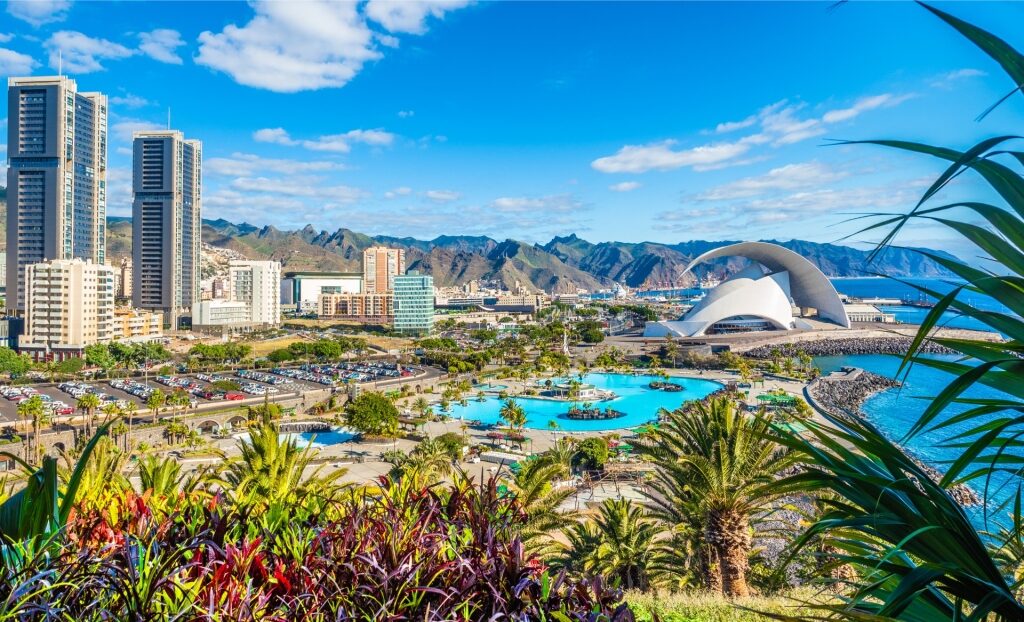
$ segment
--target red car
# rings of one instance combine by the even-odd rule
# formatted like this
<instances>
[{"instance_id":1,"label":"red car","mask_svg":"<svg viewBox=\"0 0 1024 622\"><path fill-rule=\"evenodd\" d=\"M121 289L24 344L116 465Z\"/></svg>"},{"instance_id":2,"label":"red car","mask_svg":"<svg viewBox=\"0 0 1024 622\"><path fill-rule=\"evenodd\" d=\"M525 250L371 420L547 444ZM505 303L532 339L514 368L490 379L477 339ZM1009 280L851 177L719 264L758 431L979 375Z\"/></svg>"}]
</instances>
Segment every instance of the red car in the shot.
<instances>
[{"instance_id":1,"label":"red car","mask_svg":"<svg viewBox=\"0 0 1024 622\"><path fill-rule=\"evenodd\" d=\"M242 400L246 397L243 394L235 392L230 392L225 395L225 399L235 401Z\"/></svg>"}]
</instances>

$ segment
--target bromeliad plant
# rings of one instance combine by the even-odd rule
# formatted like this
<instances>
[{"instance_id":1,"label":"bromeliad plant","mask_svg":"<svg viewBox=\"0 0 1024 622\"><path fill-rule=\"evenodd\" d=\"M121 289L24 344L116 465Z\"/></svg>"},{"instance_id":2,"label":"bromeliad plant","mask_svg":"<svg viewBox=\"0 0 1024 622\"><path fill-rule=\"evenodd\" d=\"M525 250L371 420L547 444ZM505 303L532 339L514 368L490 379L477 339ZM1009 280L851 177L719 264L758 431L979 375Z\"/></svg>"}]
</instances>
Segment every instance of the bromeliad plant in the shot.
<instances>
[{"instance_id":1,"label":"bromeliad plant","mask_svg":"<svg viewBox=\"0 0 1024 622\"><path fill-rule=\"evenodd\" d=\"M959 424L970 428L948 440L960 452L937 485L919 466L868 423L828 417L829 425L809 424L809 437L781 434L779 440L812 456L807 469L784 482L793 490L822 489L835 493L823 498L824 514L809 531L808 541L819 535L830 538L834 563L854 567L860 579L841 604L827 607L826 614L837 619L906 620L1024 620L1020 566L1024 417L1024 156L1018 136L1000 136L984 140L965 151L910 142L886 140L864 142L937 158L949 164L908 214L886 215L865 230L890 229L875 253L883 252L903 227L921 219L949 227L991 260L987 271L946 256L924 253L960 279L947 295L921 285L910 284L938 301L923 323L903 364L903 371L917 364L948 372L955 378L933 399L908 436ZM1014 89L997 104L1013 100L1024 87L1024 56L1000 38L933 7L924 7L993 58L1013 81ZM946 490L954 483L983 482L989 511L984 520L998 520L1009 511L1011 526L982 533ZM961 201L932 207L932 201L953 181L965 175L978 176L990 189L996 201ZM1005 338L988 341L935 334L947 310L977 320ZM930 341L963 354L957 361L922 356L922 346ZM1017 489L1010 508L993 500L989 484L995 480ZM965 299L964 294L988 296L1005 310L980 309ZM996 398L970 398L966 391L977 384L998 390ZM968 406L962 414L947 415L947 408L955 402ZM971 214L971 223L957 218L958 212Z\"/></svg>"},{"instance_id":2,"label":"bromeliad plant","mask_svg":"<svg viewBox=\"0 0 1024 622\"><path fill-rule=\"evenodd\" d=\"M263 505L233 490L231 481L187 482L168 463L152 460L141 467L144 489L103 495L104 506L76 497L70 485L61 497L55 462L4 509L45 508L54 511L35 522L34 514L4 530L8 550L17 554L17 563L5 563L0 572L0 621L38 619L91 621L112 620L322 621L399 619L432 621L479 620L627 622L633 619L618 590L609 588L599 579L581 581L547 571L540 560L526 553L518 534L525 512L514 496L499 493L494 479L479 485L460 475L452 485L423 487L415 478L383 479L374 487L340 489L314 504L285 494ZM267 460L270 455L290 455L288 447L243 453L247 473L264 471L268 464L296 465L294 460ZM46 551L26 544L34 534L51 535ZM73 482L89 467L83 459L76 467ZM321 483L313 482L309 495L324 491ZM30 507L16 500L33 495ZM255 435L252 443L271 443ZM287 482L291 468L280 471ZM67 504L45 505L47 499Z\"/></svg>"}]
</instances>

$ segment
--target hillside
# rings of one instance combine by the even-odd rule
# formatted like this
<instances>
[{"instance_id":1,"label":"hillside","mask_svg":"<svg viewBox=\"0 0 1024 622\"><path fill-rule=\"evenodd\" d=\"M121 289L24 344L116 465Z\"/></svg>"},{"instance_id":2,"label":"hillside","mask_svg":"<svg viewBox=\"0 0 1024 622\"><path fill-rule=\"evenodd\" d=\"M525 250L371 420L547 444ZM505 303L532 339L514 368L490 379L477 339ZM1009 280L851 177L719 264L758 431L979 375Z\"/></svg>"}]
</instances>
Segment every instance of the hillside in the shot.
<instances>
[{"instance_id":1,"label":"hillside","mask_svg":"<svg viewBox=\"0 0 1024 622\"><path fill-rule=\"evenodd\" d=\"M205 244L233 251L249 258L279 260L288 271L360 271L362 250L377 243L406 249L408 267L432 275L439 286L457 286L472 280L495 280L512 289L517 283L552 292L572 292L579 288L594 290L620 283L632 287L652 287L677 282L688 261L710 249L733 242L689 241L675 244L607 242L593 243L574 235L556 237L542 246L514 240L499 241L485 236L441 236L431 240L366 235L343 228L333 232L318 230L310 225L294 232L219 219L203 221L202 235ZM897 276L949 276L941 267L911 249L889 249L872 266L867 265L867 252L845 246L796 240L778 243L808 258L830 276L855 276L877 272ZM131 223L128 217L109 217L107 231L108 257L114 260L131 254ZM711 273L721 276L739 270L746 260L729 257L697 268L698 277ZM0 209L0 232L5 229L6 209ZM6 239L0 234L0 249Z\"/></svg>"}]
</instances>

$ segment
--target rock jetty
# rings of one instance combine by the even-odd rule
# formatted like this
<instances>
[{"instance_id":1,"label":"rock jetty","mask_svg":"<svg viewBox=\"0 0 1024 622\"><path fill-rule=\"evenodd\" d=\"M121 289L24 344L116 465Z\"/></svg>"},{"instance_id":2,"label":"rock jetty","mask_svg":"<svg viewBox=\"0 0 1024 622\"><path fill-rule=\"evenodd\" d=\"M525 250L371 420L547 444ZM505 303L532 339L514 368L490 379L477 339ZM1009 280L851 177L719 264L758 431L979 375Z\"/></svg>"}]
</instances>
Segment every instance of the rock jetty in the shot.
<instances>
[{"instance_id":1,"label":"rock jetty","mask_svg":"<svg viewBox=\"0 0 1024 622\"><path fill-rule=\"evenodd\" d=\"M912 341L912 337L896 336L883 337L847 338L824 339L795 343L759 346L743 352L744 356L760 359L772 358L775 353L788 357L796 356L801 351L811 356L832 356L866 354L885 354L903 356L909 351ZM936 354L954 354L954 350L926 341L919 350L923 353Z\"/></svg>"},{"instance_id":2,"label":"rock jetty","mask_svg":"<svg viewBox=\"0 0 1024 622\"><path fill-rule=\"evenodd\" d=\"M877 392L900 386L899 382L893 379L856 368L847 368L842 371L817 379L807 387L807 393L819 408L839 417L865 417L861 408L866 399ZM966 485L958 484L947 489L952 498L964 507L980 505L982 501L977 493ZM933 481L937 483L942 479L942 473L936 469L925 464L918 458L911 456L915 464Z\"/></svg>"}]
</instances>

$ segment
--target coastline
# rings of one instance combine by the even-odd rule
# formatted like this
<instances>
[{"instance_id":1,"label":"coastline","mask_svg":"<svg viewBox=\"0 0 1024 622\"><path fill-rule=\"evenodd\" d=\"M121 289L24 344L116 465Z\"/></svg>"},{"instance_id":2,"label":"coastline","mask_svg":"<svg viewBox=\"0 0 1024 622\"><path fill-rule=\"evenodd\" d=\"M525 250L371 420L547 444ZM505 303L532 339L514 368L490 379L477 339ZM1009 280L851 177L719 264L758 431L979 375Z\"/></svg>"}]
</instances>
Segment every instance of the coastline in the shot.
<instances>
[{"instance_id":1,"label":"coastline","mask_svg":"<svg viewBox=\"0 0 1024 622\"><path fill-rule=\"evenodd\" d=\"M866 400L877 393L902 386L900 381L858 368L833 373L816 379L806 386L804 392L808 402L812 407L822 412L841 418L855 417L865 421L869 421L862 408ZM983 500L976 492L965 484L957 484L946 489L951 497L964 507L980 506ZM912 450L890 438L894 444L900 447L931 480L937 483L942 479L943 475L939 470L929 465L913 454Z\"/></svg>"}]
</instances>

